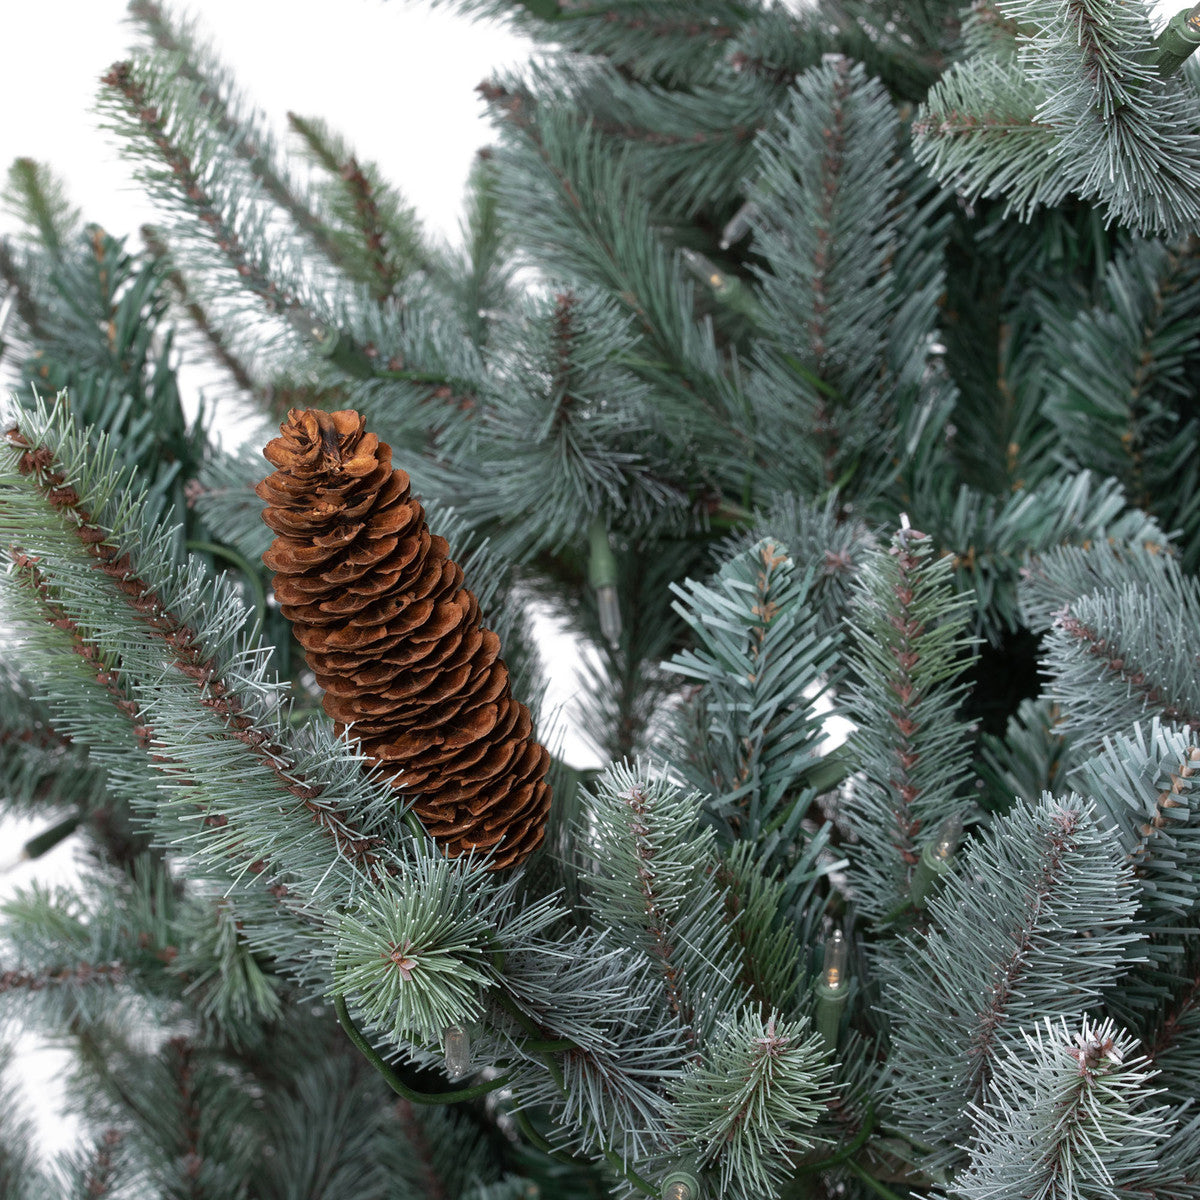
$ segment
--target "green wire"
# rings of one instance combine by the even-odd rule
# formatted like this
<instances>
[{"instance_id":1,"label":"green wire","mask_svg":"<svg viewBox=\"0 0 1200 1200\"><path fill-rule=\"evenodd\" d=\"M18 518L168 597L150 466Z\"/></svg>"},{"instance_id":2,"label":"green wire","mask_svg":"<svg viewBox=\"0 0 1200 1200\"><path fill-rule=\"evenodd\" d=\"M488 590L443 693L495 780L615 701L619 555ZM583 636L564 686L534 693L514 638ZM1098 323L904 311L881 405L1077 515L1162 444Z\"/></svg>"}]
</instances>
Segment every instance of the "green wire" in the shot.
<instances>
[{"instance_id":1,"label":"green wire","mask_svg":"<svg viewBox=\"0 0 1200 1200\"><path fill-rule=\"evenodd\" d=\"M874 1108L869 1104L863 1126L855 1137L840 1150L826 1159L811 1163L804 1164L795 1171L794 1175L799 1176L826 1170L849 1160L862 1148L874 1130L875 1122Z\"/></svg>"},{"instance_id":2,"label":"green wire","mask_svg":"<svg viewBox=\"0 0 1200 1200\"><path fill-rule=\"evenodd\" d=\"M510 1112L511 1116L524 1136L536 1149L558 1161L578 1166L580 1160L564 1152L556 1150L539 1134L522 1110L517 1109Z\"/></svg>"},{"instance_id":3,"label":"green wire","mask_svg":"<svg viewBox=\"0 0 1200 1200\"><path fill-rule=\"evenodd\" d=\"M512 1077L507 1075L490 1082L450 1092L430 1094L421 1093L407 1087L374 1049L353 1022L343 995L334 996L334 1007L340 1024L350 1039L383 1077L393 1091L414 1103L427 1104L451 1104L473 1099L507 1085ZM534 1035L526 1046L540 1057L560 1090L565 1094L565 1080L560 1066L552 1056L554 1052L577 1048L576 1043L567 1039L551 1041L537 1038L536 1026L503 991L497 991L493 999L528 1033ZM635 1172L609 1147L601 1145L602 1154L606 1161L637 1190L648 1197L659 1197L659 1190ZM557 1156L532 1128L519 1112L514 1112L513 1117L539 1148ZM419 836L425 833L414 815L408 811L404 818Z\"/></svg>"},{"instance_id":4,"label":"green wire","mask_svg":"<svg viewBox=\"0 0 1200 1200\"><path fill-rule=\"evenodd\" d=\"M473 1100L507 1085L511 1077L507 1075L478 1085L446 1092L429 1094L416 1091L406 1086L374 1049L353 1022L343 995L339 994L334 997L334 1006L339 1022L349 1038L381 1075L395 1093L410 1102L425 1105L439 1105L452 1104Z\"/></svg>"},{"instance_id":5,"label":"green wire","mask_svg":"<svg viewBox=\"0 0 1200 1200\"><path fill-rule=\"evenodd\" d=\"M537 1031L533 1024L511 999L502 992L498 992L494 999L526 1032L535 1036L527 1044L527 1048L538 1053L560 1091L566 1094L565 1080L560 1066L552 1055L554 1050L539 1047L558 1047L558 1042L540 1042L536 1037ZM655 1197L659 1195L658 1190L626 1165L622 1159L610 1148L601 1144L602 1154L609 1165L639 1191L646 1196ZM568 1041L561 1048L565 1050L578 1048L575 1043Z\"/></svg>"},{"instance_id":6,"label":"green wire","mask_svg":"<svg viewBox=\"0 0 1200 1200\"><path fill-rule=\"evenodd\" d=\"M853 1160L847 1160L846 1165L868 1188L887 1200L904 1200L899 1195L878 1180Z\"/></svg>"}]
</instances>

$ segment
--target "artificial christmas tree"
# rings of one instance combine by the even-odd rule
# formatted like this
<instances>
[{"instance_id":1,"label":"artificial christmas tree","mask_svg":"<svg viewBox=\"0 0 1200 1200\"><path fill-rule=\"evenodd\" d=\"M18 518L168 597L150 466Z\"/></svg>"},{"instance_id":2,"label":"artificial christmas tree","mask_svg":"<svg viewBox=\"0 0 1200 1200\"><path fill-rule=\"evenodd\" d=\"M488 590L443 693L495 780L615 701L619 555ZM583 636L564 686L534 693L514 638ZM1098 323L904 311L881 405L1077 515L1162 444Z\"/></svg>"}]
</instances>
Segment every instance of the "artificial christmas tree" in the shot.
<instances>
[{"instance_id":1,"label":"artificial christmas tree","mask_svg":"<svg viewBox=\"0 0 1200 1200\"><path fill-rule=\"evenodd\" d=\"M508 18L545 48L529 70L482 86L499 138L477 161L461 247L429 245L399 194L317 119L291 119L301 163L285 155L190 29L147 0L134 0L142 47L103 76L102 107L165 216L139 252L81 222L41 166L16 163L7 194L28 228L0 249L8 360L23 373L0 463L5 618L14 635L0 690L5 805L45 822L30 852L71 837L87 864L77 888L27 891L6 904L0 995L6 1010L67 1040L79 1061L72 1086L90 1141L50 1179L11 1112L0 1145L5 1195L459 1197L1200 1197L1199 743L1200 507L1194 379L1200 363L1200 100L1189 14L1156 40L1144 9L1114 0L983 0L975 5L492 0L457 7ZM532 607L550 605L585 643L578 718L608 766L584 772L543 750ZM181 406L175 346L209 355L246 407L273 420L240 451L217 450Z\"/></svg>"}]
</instances>

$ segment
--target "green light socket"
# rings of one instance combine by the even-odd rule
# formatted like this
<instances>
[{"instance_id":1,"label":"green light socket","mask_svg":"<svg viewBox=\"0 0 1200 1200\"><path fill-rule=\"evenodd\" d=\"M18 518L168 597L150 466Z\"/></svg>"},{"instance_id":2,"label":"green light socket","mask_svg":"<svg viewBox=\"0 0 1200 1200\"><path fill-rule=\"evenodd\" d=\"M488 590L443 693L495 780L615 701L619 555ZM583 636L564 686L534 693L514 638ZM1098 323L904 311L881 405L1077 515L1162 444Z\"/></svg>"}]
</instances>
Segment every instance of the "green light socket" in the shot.
<instances>
[{"instance_id":1,"label":"green light socket","mask_svg":"<svg viewBox=\"0 0 1200 1200\"><path fill-rule=\"evenodd\" d=\"M1200 45L1200 5L1194 8L1177 13L1162 31L1156 40L1155 66L1160 76L1166 78L1175 73Z\"/></svg>"}]
</instances>

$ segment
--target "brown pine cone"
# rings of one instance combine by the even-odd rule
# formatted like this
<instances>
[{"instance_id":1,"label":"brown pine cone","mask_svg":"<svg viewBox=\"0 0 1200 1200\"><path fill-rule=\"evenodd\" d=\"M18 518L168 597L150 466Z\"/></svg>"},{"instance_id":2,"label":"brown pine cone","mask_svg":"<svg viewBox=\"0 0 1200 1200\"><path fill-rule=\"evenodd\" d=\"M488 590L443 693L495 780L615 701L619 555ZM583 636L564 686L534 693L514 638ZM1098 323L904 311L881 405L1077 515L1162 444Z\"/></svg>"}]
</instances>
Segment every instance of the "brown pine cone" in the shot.
<instances>
[{"instance_id":1,"label":"brown pine cone","mask_svg":"<svg viewBox=\"0 0 1200 1200\"><path fill-rule=\"evenodd\" d=\"M325 693L323 705L340 732L348 728L369 757L395 773L391 782L402 793L415 795L414 810L448 855L490 851L492 870L521 862L541 843L549 807L548 752L533 739L529 710L513 698L497 635L480 627L480 610L443 538L429 534L422 505L411 495L407 473L391 467L391 447L364 429L364 419L355 411L293 410L263 454L277 470L255 488L267 505L262 516L277 535L263 562L274 571L274 593Z\"/></svg>"}]
</instances>

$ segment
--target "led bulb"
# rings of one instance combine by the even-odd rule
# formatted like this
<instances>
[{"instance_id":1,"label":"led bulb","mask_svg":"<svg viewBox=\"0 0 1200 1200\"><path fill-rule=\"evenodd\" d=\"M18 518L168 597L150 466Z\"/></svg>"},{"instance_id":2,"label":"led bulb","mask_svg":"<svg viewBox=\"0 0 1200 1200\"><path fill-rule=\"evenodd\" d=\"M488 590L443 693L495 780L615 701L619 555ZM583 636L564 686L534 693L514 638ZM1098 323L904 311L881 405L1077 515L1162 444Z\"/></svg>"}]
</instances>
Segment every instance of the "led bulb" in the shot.
<instances>
[{"instance_id":1,"label":"led bulb","mask_svg":"<svg viewBox=\"0 0 1200 1200\"><path fill-rule=\"evenodd\" d=\"M944 819L939 829L937 839L932 852L939 861L945 862L952 857L962 839L963 823L961 813L956 812Z\"/></svg>"},{"instance_id":2,"label":"led bulb","mask_svg":"<svg viewBox=\"0 0 1200 1200\"><path fill-rule=\"evenodd\" d=\"M469 1034L461 1025L450 1025L443 1031L443 1045L446 1073L453 1078L461 1077L469 1071L471 1059L471 1050Z\"/></svg>"},{"instance_id":3,"label":"led bulb","mask_svg":"<svg viewBox=\"0 0 1200 1200\"><path fill-rule=\"evenodd\" d=\"M607 642L615 648L619 645L622 627L618 590L615 585L606 585L596 589L596 598L600 630Z\"/></svg>"},{"instance_id":4,"label":"led bulb","mask_svg":"<svg viewBox=\"0 0 1200 1200\"><path fill-rule=\"evenodd\" d=\"M825 943L823 971L823 981L826 987L832 990L838 990L844 983L848 959L848 947L841 930L834 930Z\"/></svg>"},{"instance_id":5,"label":"led bulb","mask_svg":"<svg viewBox=\"0 0 1200 1200\"><path fill-rule=\"evenodd\" d=\"M617 587L619 575L617 563L610 544L607 527L603 518L598 516L591 523L589 529L590 552L588 570L589 580L594 590L601 634L615 648L619 643L622 627L619 596Z\"/></svg>"},{"instance_id":6,"label":"led bulb","mask_svg":"<svg viewBox=\"0 0 1200 1200\"><path fill-rule=\"evenodd\" d=\"M714 263L704 255L689 248L684 248L681 253L684 263L695 276L706 283L715 291L719 292L728 285L728 280L724 273L720 271Z\"/></svg>"},{"instance_id":7,"label":"led bulb","mask_svg":"<svg viewBox=\"0 0 1200 1200\"><path fill-rule=\"evenodd\" d=\"M722 231L719 245L722 250L727 250L730 246L739 241L750 231L753 218L757 215L758 207L753 201L747 201L738 210L726 225Z\"/></svg>"},{"instance_id":8,"label":"led bulb","mask_svg":"<svg viewBox=\"0 0 1200 1200\"><path fill-rule=\"evenodd\" d=\"M700 1186L698 1180L688 1172L680 1170L672 1171L663 1181L661 1194L662 1200L697 1200L700 1195Z\"/></svg>"}]
</instances>

